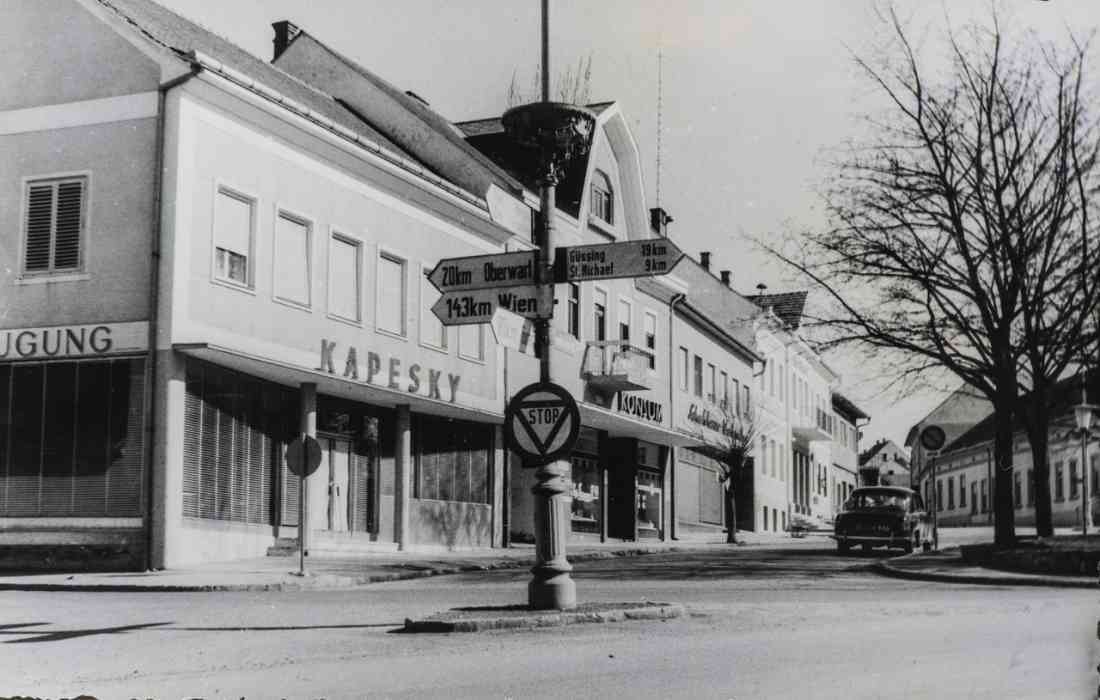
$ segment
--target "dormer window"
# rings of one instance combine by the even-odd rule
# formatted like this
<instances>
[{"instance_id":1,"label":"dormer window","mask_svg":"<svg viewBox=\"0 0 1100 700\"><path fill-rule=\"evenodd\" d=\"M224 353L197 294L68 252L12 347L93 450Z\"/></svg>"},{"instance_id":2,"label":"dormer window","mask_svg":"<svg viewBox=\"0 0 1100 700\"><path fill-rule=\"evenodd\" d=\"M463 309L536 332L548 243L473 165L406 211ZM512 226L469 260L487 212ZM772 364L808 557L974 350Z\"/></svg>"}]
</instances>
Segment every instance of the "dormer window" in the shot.
<instances>
[{"instance_id":1,"label":"dormer window","mask_svg":"<svg viewBox=\"0 0 1100 700\"><path fill-rule=\"evenodd\" d=\"M591 196L590 213L608 224L614 223L614 205L613 192L608 176L601 171L596 170L593 175L591 187Z\"/></svg>"}]
</instances>

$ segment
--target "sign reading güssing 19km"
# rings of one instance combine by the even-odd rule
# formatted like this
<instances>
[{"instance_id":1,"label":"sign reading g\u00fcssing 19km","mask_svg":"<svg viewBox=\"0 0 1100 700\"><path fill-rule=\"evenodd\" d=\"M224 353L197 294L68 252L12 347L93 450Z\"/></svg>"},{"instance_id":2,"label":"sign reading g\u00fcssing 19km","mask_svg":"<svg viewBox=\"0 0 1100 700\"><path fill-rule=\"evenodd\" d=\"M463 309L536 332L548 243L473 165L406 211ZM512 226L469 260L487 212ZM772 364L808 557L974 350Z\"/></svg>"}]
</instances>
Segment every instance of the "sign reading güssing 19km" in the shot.
<instances>
[{"instance_id":1,"label":"sign reading g\u00fcssing 19km","mask_svg":"<svg viewBox=\"0 0 1100 700\"><path fill-rule=\"evenodd\" d=\"M578 282L603 279L654 276L668 274L685 254L668 239L659 238L604 244L562 247L556 248L555 282Z\"/></svg>"}]
</instances>

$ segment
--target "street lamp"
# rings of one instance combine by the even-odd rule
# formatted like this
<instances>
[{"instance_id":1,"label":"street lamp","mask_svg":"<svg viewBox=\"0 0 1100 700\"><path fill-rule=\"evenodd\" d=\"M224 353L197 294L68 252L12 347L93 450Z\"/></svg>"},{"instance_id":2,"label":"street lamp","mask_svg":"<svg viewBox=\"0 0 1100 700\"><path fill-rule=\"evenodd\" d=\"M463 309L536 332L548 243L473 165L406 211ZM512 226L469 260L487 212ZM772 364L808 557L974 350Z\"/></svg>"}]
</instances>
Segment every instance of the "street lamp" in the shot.
<instances>
[{"instance_id":1,"label":"street lamp","mask_svg":"<svg viewBox=\"0 0 1100 700\"><path fill-rule=\"evenodd\" d=\"M1074 407L1074 414L1076 426L1080 435L1081 447L1081 475L1080 479L1082 486L1081 500L1082 516L1082 534L1088 536L1088 523L1090 515L1089 468L1087 457L1087 451L1088 439L1094 418L1094 412L1099 407L1087 403L1086 389L1083 381L1082 388L1082 402Z\"/></svg>"}]
</instances>

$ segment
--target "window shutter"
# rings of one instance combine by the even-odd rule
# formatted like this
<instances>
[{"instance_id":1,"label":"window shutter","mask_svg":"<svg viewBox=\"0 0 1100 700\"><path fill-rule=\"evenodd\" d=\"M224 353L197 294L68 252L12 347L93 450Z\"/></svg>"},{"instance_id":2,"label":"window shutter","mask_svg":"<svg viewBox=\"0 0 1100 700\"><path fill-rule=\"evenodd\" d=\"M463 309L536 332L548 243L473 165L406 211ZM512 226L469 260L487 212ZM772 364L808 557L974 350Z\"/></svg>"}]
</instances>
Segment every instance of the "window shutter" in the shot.
<instances>
[{"instance_id":1,"label":"window shutter","mask_svg":"<svg viewBox=\"0 0 1100 700\"><path fill-rule=\"evenodd\" d=\"M54 259L53 270L76 270L80 268L80 235L82 227L84 192L84 181L78 180L59 183L57 193L56 231L54 246Z\"/></svg>"},{"instance_id":2,"label":"window shutter","mask_svg":"<svg viewBox=\"0 0 1100 700\"><path fill-rule=\"evenodd\" d=\"M54 189L52 184L30 185L28 191L26 231L25 269L29 272L50 270L50 243L53 213Z\"/></svg>"},{"instance_id":3,"label":"window shutter","mask_svg":"<svg viewBox=\"0 0 1100 700\"><path fill-rule=\"evenodd\" d=\"M187 373L184 418L184 436L183 515L187 517L200 517L201 477L201 446L203 442L202 395L201 368L189 367Z\"/></svg>"}]
</instances>

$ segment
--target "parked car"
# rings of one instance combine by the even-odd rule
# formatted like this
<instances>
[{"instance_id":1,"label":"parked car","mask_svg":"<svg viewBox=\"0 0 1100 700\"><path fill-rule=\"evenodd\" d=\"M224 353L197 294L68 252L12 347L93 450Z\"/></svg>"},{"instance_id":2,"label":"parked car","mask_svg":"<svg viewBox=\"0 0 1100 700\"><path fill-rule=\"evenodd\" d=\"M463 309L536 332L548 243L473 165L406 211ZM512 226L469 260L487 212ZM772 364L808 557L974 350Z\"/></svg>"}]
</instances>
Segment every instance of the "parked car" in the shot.
<instances>
[{"instance_id":1,"label":"parked car","mask_svg":"<svg viewBox=\"0 0 1100 700\"><path fill-rule=\"evenodd\" d=\"M909 488L889 486L875 486L855 489L836 518L834 526L834 538L839 552L845 553L854 545L861 545L865 552L876 546L895 547L911 553L915 548L930 549L932 542L932 521L919 494Z\"/></svg>"}]
</instances>

